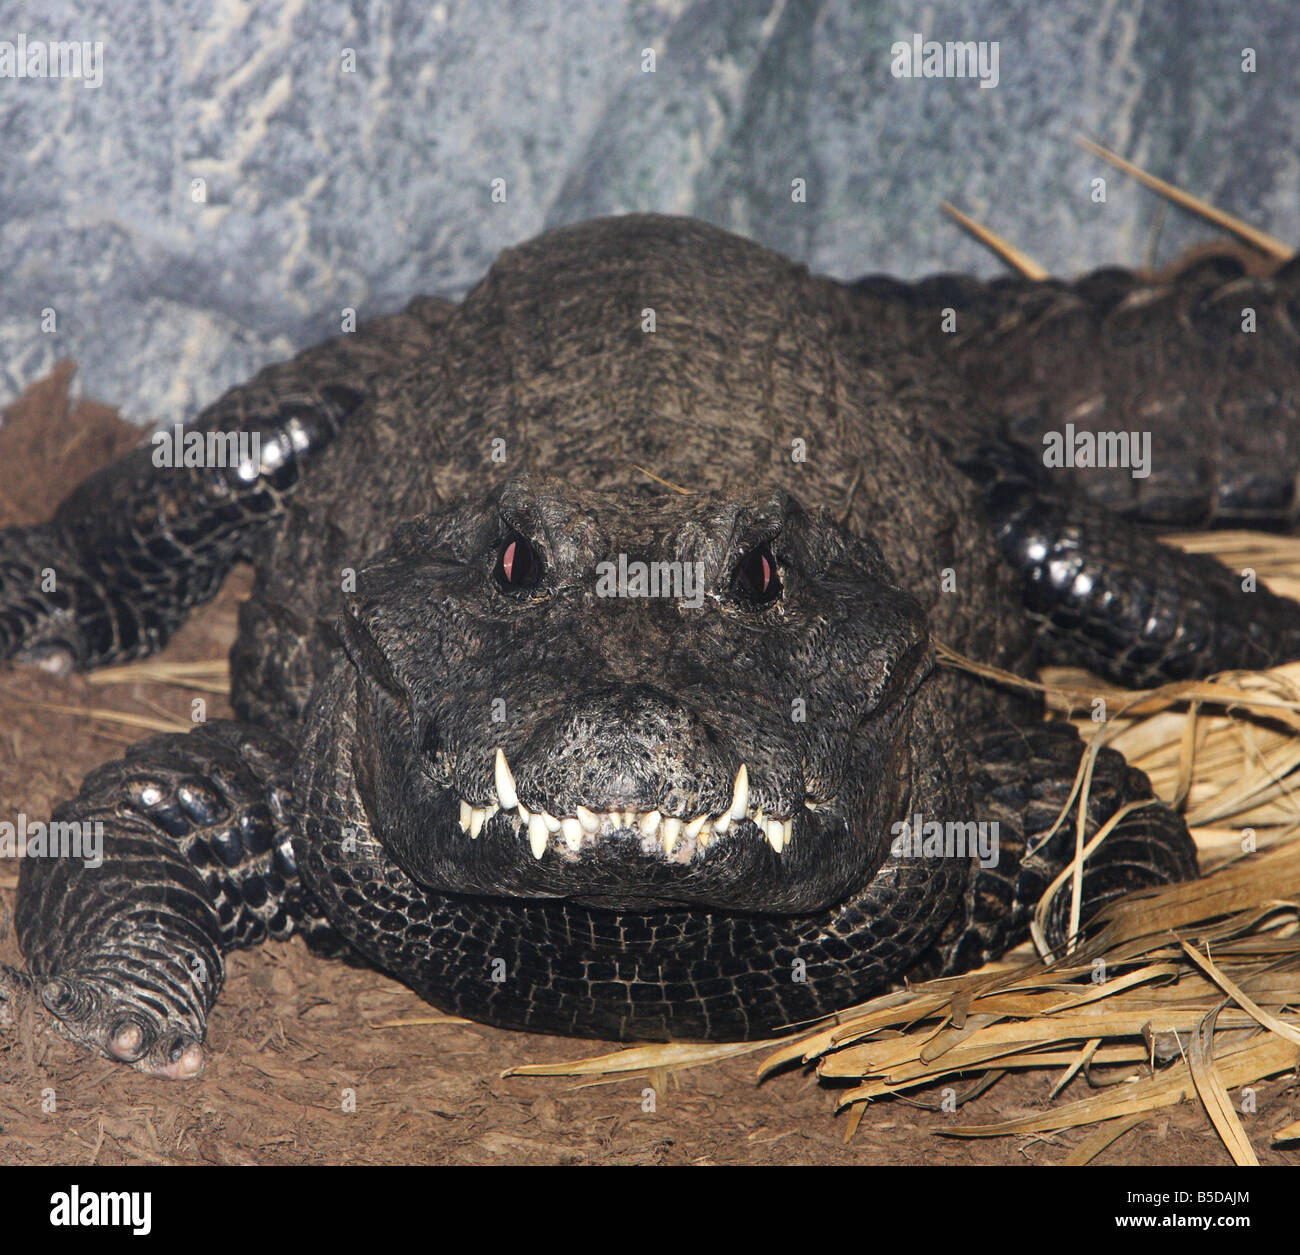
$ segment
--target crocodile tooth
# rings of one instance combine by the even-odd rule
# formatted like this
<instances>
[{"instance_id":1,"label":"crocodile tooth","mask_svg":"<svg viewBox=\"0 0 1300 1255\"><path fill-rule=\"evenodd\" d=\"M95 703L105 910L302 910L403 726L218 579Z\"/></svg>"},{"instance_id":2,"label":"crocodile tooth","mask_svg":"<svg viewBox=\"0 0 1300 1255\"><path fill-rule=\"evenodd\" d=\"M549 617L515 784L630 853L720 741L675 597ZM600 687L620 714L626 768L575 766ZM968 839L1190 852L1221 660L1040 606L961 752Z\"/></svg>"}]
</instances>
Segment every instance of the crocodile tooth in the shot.
<instances>
[{"instance_id":1,"label":"crocodile tooth","mask_svg":"<svg viewBox=\"0 0 1300 1255\"><path fill-rule=\"evenodd\" d=\"M656 809L642 815L638 823L639 830L643 836L649 837L654 835L658 830L662 817L661 812Z\"/></svg>"},{"instance_id":2,"label":"crocodile tooth","mask_svg":"<svg viewBox=\"0 0 1300 1255\"><path fill-rule=\"evenodd\" d=\"M471 838L477 838L485 823L488 817L488 812L486 809L472 808L471 812L470 833Z\"/></svg>"},{"instance_id":3,"label":"crocodile tooth","mask_svg":"<svg viewBox=\"0 0 1300 1255\"><path fill-rule=\"evenodd\" d=\"M576 816L584 831L593 835L600 829L600 819L597 814L582 806L577 806L576 811Z\"/></svg>"},{"instance_id":4,"label":"crocodile tooth","mask_svg":"<svg viewBox=\"0 0 1300 1255\"><path fill-rule=\"evenodd\" d=\"M706 849L713 835L709 825L705 824L701 829L697 838L698 845L701 850Z\"/></svg>"},{"instance_id":5,"label":"crocodile tooth","mask_svg":"<svg viewBox=\"0 0 1300 1255\"><path fill-rule=\"evenodd\" d=\"M602 813L602 819L610 824L612 828L617 829L623 826L621 812L615 811Z\"/></svg>"},{"instance_id":6,"label":"crocodile tooth","mask_svg":"<svg viewBox=\"0 0 1300 1255\"><path fill-rule=\"evenodd\" d=\"M791 819L783 820L783 844L787 847L790 845L792 838L793 821Z\"/></svg>"},{"instance_id":7,"label":"crocodile tooth","mask_svg":"<svg viewBox=\"0 0 1300 1255\"><path fill-rule=\"evenodd\" d=\"M667 817L662 820L662 842L665 855L670 855L682 831L682 822L679 818Z\"/></svg>"},{"instance_id":8,"label":"crocodile tooth","mask_svg":"<svg viewBox=\"0 0 1300 1255\"><path fill-rule=\"evenodd\" d=\"M554 833L560 830L561 826L561 820L544 811L540 813L549 833Z\"/></svg>"},{"instance_id":9,"label":"crocodile tooth","mask_svg":"<svg viewBox=\"0 0 1300 1255\"><path fill-rule=\"evenodd\" d=\"M636 824L637 818L637 812L633 810L626 810L621 813L621 823L623 827L631 828Z\"/></svg>"},{"instance_id":10,"label":"crocodile tooth","mask_svg":"<svg viewBox=\"0 0 1300 1255\"><path fill-rule=\"evenodd\" d=\"M517 810L520 818L525 825L529 824L532 817L532 813L528 809L521 801L517 805Z\"/></svg>"},{"instance_id":11,"label":"crocodile tooth","mask_svg":"<svg viewBox=\"0 0 1300 1255\"><path fill-rule=\"evenodd\" d=\"M782 821L778 819L768 819L765 823L767 842L777 854L781 853L784 847L784 829Z\"/></svg>"},{"instance_id":12,"label":"crocodile tooth","mask_svg":"<svg viewBox=\"0 0 1300 1255\"><path fill-rule=\"evenodd\" d=\"M531 850L535 859L540 859L547 846L549 835L545 823L540 814L535 814L530 817L528 828L528 834Z\"/></svg>"},{"instance_id":13,"label":"crocodile tooth","mask_svg":"<svg viewBox=\"0 0 1300 1255\"><path fill-rule=\"evenodd\" d=\"M684 830L687 837L691 839L695 839L707 822L708 816L705 814L701 814L686 824Z\"/></svg>"},{"instance_id":14,"label":"crocodile tooth","mask_svg":"<svg viewBox=\"0 0 1300 1255\"><path fill-rule=\"evenodd\" d=\"M754 809L751 816L753 822L762 833L765 829L765 824L763 812L761 805Z\"/></svg>"},{"instance_id":15,"label":"crocodile tooth","mask_svg":"<svg viewBox=\"0 0 1300 1255\"><path fill-rule=\"evenodd\" d=\"M744 819L748 803L749 791L748 773L746 765L742 763L735 778L733 789L733 798L729 813L731 819L738 820Z\"/></svg>"},{"instance_id":16,"label":"crocodile tooth","mask_svg":"<svg viewBox=\"0 0 1300 1255\"><path fill-rule=\"evenodd\" d=\"M473 809L466 800L461 800L459 806L459 825L462 831L468 831L472 820Z\"/></svg>"},{"instance_id":17,"label":"crocodile tooth","mask_svg":"<svg viewBox=\"0 0 1300 1255\"><path fill-rule=\"evenodd\" d=\"M726 833L732 821L732 818L729 812L725 812L714 820L712 826L714 831L717 836L721 836Z\"/></svg>"},{"instance_id":18,"label":"crocodile tooth","mask_svg":"<svg viewBox=\"0 0 1300 1255\"><path fill-rule=\"evenodd\" d=\"M583 828L578 819L571 817L566 817L560 821L565 843L569 850L577 853L581 847L583 834Z\"/></svg>"},{"instance_id":19,"label":"crocodile tooth","mask_svg":"<svg viewBox=\"0 0 1300 1255\"><path fill-rule=\"evenodd\" d=\"M512 809L519 803L514 779L502 749L498 748L496 752L495 765L495 782L497 794L503 809Z\"/></svg>"}]
</instances>

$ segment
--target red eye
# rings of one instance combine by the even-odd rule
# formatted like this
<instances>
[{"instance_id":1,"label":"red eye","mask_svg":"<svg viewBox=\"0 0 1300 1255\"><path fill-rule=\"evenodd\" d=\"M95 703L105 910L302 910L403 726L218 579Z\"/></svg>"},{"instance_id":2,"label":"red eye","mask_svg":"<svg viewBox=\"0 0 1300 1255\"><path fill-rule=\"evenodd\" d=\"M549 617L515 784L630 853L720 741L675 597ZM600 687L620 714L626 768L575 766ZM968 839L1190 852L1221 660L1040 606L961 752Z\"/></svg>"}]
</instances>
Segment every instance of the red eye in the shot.
<instances>
[{"instance_id":1,"label":"red eye","mask_svg":"<svg viewBox=\"0 0 1300 1255\"><path fill-rule=\"evenodd\" d=\"M782 590L778 569L769 544L765 541L745 554L737 565L733 577L733 591L736 596L756 604L769 604L778 598Z\"/></svg>"},{"instance_id":2,"label":"red eye","mask_svg":"<svg viewBox=\"0 0 1300 1255\"><path fill-rule=\"evenodd\" d=\"M506 591L517 591L535 588L540 582L543 572L543 564L540 555L534 545L525 537L518 533L512 533L506 539L499 553L494 573L499 586Z\"/></svg>"}]
</instances>

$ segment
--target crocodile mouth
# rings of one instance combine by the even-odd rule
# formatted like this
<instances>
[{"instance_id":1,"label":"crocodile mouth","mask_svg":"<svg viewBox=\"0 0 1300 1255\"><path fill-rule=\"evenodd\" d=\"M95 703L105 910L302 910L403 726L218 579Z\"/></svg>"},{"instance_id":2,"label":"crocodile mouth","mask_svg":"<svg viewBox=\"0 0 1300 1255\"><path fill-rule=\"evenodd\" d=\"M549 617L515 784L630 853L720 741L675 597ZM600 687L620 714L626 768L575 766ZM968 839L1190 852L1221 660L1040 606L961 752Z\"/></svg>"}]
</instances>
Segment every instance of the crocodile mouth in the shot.
<instances>
[{"instance_id":1,"label":"crocodile mouth","mask_svg":"<svg viewBox=\"0 0 1300 1255\"><path fill-rule=\"evenodd\" d=\"M493 765L494 795L483 801L459 798L459 829L473 841L498 814L528 846L534 858L540 860L549 853L570 860L580 857L583 850L619 833L639 838L645 855L659 854L670 862L686 863L704 854L712 843L732 833L743 839L764 840L778 856L790 847L799 822L796 816L765 814L761 804L752 804L748 767L742 762L735 775L730 801L694 815L675 815L662 809L640 810L576 806L572 815L557 816L544 809L530 809L518 796L514 776L503 750L497 748ZM804 807L812 812L821 808L821 804L808 800Z\"/></svg>"}]
</instances>

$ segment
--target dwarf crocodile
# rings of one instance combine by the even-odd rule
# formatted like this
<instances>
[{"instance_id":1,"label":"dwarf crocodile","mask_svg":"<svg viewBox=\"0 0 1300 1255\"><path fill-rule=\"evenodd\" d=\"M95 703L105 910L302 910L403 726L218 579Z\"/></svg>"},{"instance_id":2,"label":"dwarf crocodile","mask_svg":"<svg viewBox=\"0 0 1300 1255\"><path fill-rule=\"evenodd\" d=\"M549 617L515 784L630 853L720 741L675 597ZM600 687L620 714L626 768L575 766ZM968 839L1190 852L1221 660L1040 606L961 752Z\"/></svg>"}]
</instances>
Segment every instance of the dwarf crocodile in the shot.
<instances>
[{"instance_id":1,"label":"dwarf crocodile","mask_svg":"<svg viewBox=\"0 0 1300 1255\"><path fill-rule=\"evenodd\" d=\"M261 373L208 407L191 427L202 436L256 435L255 455L159 468L151 441L73 489L47 524L0 532L0 658L91 668L153 653L239 559L257 568L232 655L232 718L149 739L91 774L54 820L104 825L104 859L26 858L15 921L31 985L65 1034L164 1077L195 1074L230 949L297 933L316 951L378 966L444 1009L504 1027L622 1040L753 1039L838 1011L911 976L968 970L1025 937L1036 901L1075 853L1074 823L1053 827L1070 797L1083 742L1025 691L936 663L936 644L1019 676L1064 660L1134 687L1300 657L1298 607L1204 556L1185 555L1156 539L1161 526L1290 526L1297 517L1299 265L1256 279L1222 258L1191 265L1166 283L1110 268L1075 281L828 279L731 233L688 219L632 214L559 229L507 251L459 305L426 297ZM1084 868L1084 919L1123 892L1195 876L1195 851L1182 820L1117 753L1097 757L1085 818L1088 832L1138 800ZM996 831L995 858L961 838ZM1053 909L1048 940L1060 943L1069 912Z\"/></svg>"}]
</instances>

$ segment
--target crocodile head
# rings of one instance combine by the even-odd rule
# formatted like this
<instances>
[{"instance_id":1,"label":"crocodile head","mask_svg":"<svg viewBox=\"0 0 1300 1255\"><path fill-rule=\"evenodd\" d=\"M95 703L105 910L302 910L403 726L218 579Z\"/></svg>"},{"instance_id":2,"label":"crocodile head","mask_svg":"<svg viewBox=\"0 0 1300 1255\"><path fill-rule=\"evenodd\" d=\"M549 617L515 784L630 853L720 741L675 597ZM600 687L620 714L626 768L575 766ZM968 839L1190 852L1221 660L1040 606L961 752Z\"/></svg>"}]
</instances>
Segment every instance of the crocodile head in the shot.
<instances>
[{"instance_id":1,"label":"crocodile head","mask_svg":"<svg viewBox=\"0 0 1300 1255\"><path fill-rule=\"evenodd\" d=\"M682 903L722 910L800 914L823 908L862 886L886 856L889 824L906 802L906 728L911 695L932 664L923 611L892 579L877 547L775 490L706 498L665 492L600 494L554 480L517 477L488 495L406 523L383 554L360 573L340 630L359 682L355 774L374 832L411 877L431 889L496 897L566 899L597 908L644 909Z\"/></svg>"}]
</instances>

